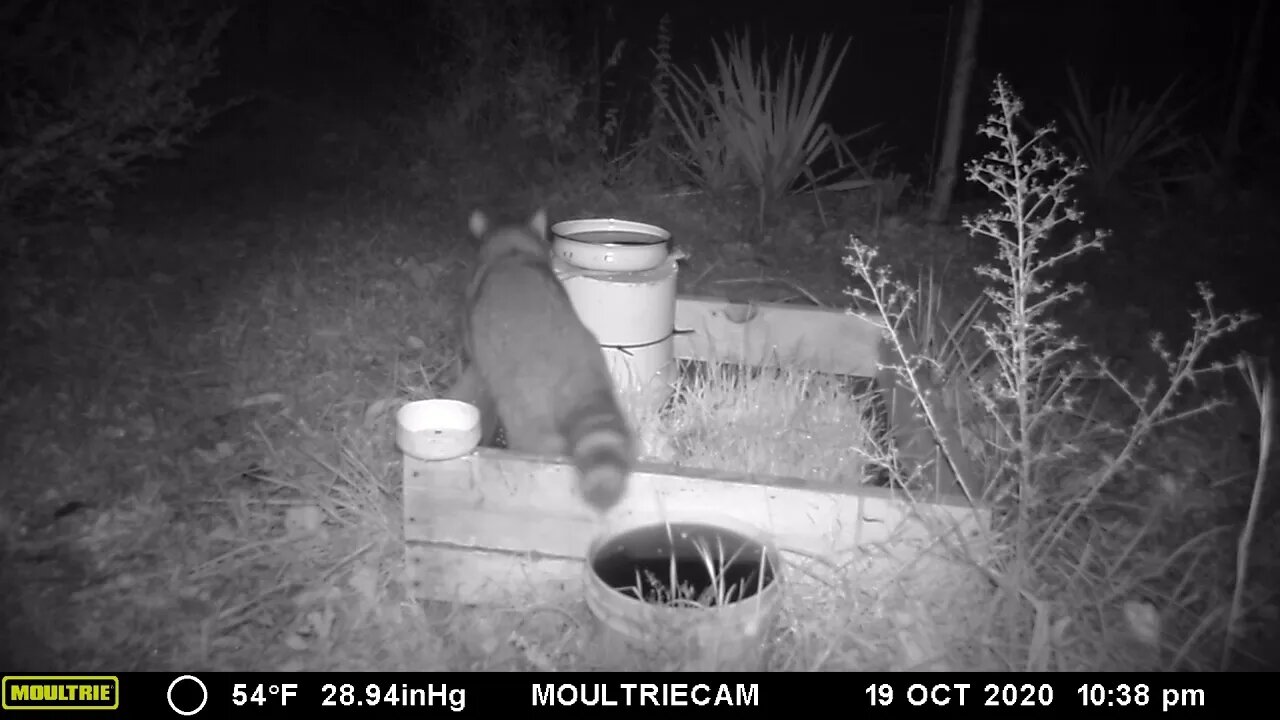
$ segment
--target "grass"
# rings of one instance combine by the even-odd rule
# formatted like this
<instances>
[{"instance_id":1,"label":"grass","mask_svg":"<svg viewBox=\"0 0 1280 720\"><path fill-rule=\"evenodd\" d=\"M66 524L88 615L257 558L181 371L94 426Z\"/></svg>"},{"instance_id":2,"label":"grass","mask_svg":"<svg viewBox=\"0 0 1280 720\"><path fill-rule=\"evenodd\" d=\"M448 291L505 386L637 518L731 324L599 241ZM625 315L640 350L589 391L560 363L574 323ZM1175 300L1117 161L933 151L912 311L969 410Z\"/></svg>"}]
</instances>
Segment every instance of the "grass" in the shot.
<instances>
[{"instance_id":1,"label":"grass","mask_svg":"<svg viewBox=\"0 0 1280 720\"><path fill-rule=\"evenodd\" d=\"M403 616L389 582L396 572L399 513L390 442L369 409L423 380L409 371L431 372L406 342L411 327L387 327L388 310L412 286L409 274L344 243L346 236L324 222L280 230L306 232L353 262L342 267L292 252L241 265L229 287L192 292L201 275L199 257L218 257L232 228L212 226L205 235L187 231L169 283L132 289L141 313L112 298L115 282L100 283L77 310L49 329L44 350L49 373L43 383L19 380L5 414L15 427L42 427L45 438L30 438L17 477L62 478L63 482L7 487L7 569L23 616L46 619L37 666L114 667L197 666L219 668L310 666L315 653L354 633L399 634L387 618L423 623L420 613ZM376 668L389 660L372 644L343 662ZM399 667L420 667L421 653L400 640L387 647L406 652ZM274 650L249 664L242 648L266 641ZM423 304L417 336L443 323ZM371 358L388 362L393 372L369 372ZM354 341L353 323L379 329ZM50 526L50 506L65 513ZM50 551L60 572L48 576ZM412 638L431 638L425 627ZM381 272L386 282L368 285Z\"/></svg>"},{"instance_id":2,"label":"grass","mask_svg":"<svg viewBox=\"0 0 1280 720\"><path fill-rule=\"evenodd\" d=\"M718 537L714 552L705 540L700 539L695 550L707 579L706 586L700 589L687 577L681 577L675 555L671 556L666 577L661 577L649 570L635 571L635 583L621 592L650 604L705 609L736 603L762 591L765 585L766 559L762 557L756 572L750 577L730 584L726 571L738 561L740 551L726 559L722 539Z\"/></svg>"},{"instance_id":3,"label":"grass","mask_svg":"<svg viewBox=\"0 0 1280 720\"><path fill-rule=\"evenodd\" d=\"M829 485L858 485L865 481L867 460L879 457L871 401L866 392L854 389L849 382L824 374L785 366L748 372L732 364L713 360L694 364L682 362L682 371L677 374L669 403L659 412L636 403L635 425L647 458L685 468L698 468L753 475L767 475L799 478Z\"/></svg>"}]
</instances>

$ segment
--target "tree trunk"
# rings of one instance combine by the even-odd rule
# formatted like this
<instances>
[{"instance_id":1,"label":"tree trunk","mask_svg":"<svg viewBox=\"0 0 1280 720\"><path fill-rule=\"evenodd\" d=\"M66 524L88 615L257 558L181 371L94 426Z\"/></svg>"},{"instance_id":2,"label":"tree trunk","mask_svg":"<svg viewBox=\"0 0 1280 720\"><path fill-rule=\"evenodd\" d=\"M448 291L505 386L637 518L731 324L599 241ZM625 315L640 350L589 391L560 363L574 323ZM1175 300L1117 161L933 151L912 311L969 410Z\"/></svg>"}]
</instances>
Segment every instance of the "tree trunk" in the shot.
<instances>
[{"instance_id":1,"label":"tree trunk","mask_svg":"<svg viewBox=\"0 0 1280 720\"><path fill-rule=\"evenodd\" d=\"M983 0L965 0L965 10L961 25L947 119L941 151L939 155L934 188L927 218L930 223L941 223L946 219L950 206L957 175L957 165L966 107L973 70L976 60L976 43L979 31Z\"/></svg>"},{"instance_id":2,"label":"tree trunk","mask_svg":"<svg viewBox=\"0 0 1280 720\"><path fill-rule=\"evenodd\" d=\"M1223 166L1228 167L1232 165L1241 152L1240 139L1241 128L1256 78L1256 70L1263 42L1263 29L1270 0L1259 0L1254 19L1246 45L1232 108L1223 142L1222 153Z\"/></svg>"}]
</instances>

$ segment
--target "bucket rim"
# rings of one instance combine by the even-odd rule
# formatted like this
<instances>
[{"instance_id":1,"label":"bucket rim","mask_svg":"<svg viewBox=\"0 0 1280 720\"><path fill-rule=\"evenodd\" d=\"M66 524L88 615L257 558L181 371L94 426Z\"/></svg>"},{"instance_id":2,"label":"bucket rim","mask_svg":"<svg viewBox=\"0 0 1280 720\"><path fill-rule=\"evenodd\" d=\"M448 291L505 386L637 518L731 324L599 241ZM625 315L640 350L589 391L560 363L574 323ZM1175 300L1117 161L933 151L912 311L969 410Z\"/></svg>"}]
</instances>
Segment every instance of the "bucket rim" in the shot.
<instances>
[{"instance_id":1,"label":"bucket rim","mask_svg":"<svg viewBox=\"0 0 1280 720\"><path fill-rule=\"evenodd\" d=\"M671 232L656 225L614 218L586 218L556 222L550 229L551 235L555 238L591 244L603 247L621 248L662 244L668 242L673 238ZM573 235L587 232L612 232L632 234L652 239L646 241L626 242L597 242L592 240L578 238Z\"/></svg>"}]
</instances>

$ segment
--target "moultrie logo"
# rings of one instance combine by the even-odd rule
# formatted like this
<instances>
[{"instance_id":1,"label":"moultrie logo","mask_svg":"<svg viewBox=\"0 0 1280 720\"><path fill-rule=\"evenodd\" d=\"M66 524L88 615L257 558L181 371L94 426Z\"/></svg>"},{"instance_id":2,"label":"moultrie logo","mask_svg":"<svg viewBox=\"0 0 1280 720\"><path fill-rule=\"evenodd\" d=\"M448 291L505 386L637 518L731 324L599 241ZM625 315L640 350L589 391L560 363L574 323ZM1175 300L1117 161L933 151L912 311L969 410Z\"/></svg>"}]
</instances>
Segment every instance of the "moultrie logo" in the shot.
<instances>
[{"instance_id":1,"label":"moultrie logo","mask_svg":"<svg viewBox=\"0 0 1280 720\"><path fill-rule=\"evenodd\" d=\"M53 709L76 710L116 710L119 706L119 677L105 675L83 676L34 676L4 676L2 682L2 701L0 705L4 710L44 710Z\"/></svg>"}]
</instances>

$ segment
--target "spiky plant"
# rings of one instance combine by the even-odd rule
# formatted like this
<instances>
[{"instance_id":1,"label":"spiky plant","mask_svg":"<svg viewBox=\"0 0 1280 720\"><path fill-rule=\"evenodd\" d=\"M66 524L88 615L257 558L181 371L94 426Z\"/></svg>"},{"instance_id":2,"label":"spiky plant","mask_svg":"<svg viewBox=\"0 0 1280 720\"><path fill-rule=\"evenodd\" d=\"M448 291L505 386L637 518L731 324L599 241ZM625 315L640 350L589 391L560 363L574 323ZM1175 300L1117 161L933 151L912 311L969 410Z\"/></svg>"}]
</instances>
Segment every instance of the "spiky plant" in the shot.
<instances>
[{"instance_id":1,"label":"spiky plant","mask_svg":"<svg viewBox=\"0 0 1280 720\"><path fill-rule=\"evenodd\" d=\"M1095 109L1073 70L1068 69L1068 77L1074 104L1065 108L1065 116L1071 135L1069 140L1072 151L1083 160L1090 189L1097 197L1104 198L1121 193L1159 199L1161 185L1175 178L1162 174L1160 166L1186 147L1191 139L1179 131L1178 124L1190 105L1172 106L1171 98L1178 81L1171 82L1154 102L1133 102L1127 86L1112 86L1104 109Z\"/></svg>"},{"instance_id":2,"label":"spiky plant","mask_svg":"<svg viewBox=\"0 0 1280 720\"><path fill-rule=\"evenodd\" d=\"M662 100L685 144L684 164L698 180L713 189L724 189L744 178L756 191L759 224L776 200L792 189L820 159L835 150L837 139L830 127L818 119L850 43L846 41L832 63L827 65L831 36L823 36L811 65L805 48L797 51L789 40L782 68L776 75L766 54L754 55L749 34L729 36L725 48L714 42L717 72L713 80L696 68L697 81L676 68L672 75L674 94L670 100Z\"/></svg>"}]
</instances>

